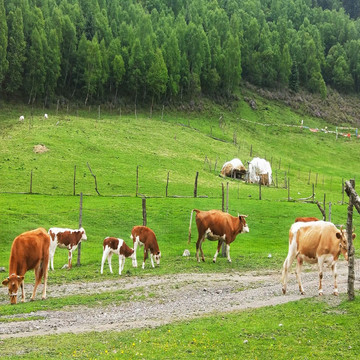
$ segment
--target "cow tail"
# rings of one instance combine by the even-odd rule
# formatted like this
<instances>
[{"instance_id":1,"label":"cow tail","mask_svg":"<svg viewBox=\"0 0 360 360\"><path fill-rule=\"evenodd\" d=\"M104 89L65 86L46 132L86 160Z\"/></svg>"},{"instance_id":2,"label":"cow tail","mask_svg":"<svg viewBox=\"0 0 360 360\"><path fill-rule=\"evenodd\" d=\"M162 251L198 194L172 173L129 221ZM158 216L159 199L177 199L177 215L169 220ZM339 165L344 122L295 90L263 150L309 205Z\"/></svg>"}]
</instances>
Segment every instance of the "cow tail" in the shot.
<instances>
[{"instance_id":1,"label":"cow tail","mask_svg":"<svg viewBox=\"0 0 360 360\"><path fill-rule=\"evenodd\" d=\"M195 209L192 209L191 212L190 220L189 229L188 244L190 244L191 240L191 229L192 221L193 213Z\"/></svg>"}]
</instances>

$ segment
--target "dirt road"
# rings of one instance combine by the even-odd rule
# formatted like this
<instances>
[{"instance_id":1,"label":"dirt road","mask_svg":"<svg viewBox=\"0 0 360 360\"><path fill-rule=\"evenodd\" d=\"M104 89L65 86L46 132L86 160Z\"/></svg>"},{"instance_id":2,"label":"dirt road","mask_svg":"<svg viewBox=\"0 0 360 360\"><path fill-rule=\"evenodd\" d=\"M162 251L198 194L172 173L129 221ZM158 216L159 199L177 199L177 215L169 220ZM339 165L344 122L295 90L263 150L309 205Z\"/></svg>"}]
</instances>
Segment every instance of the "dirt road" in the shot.
<instances>
[{"instance_id":1,"label":"dirt road","mask_svg":"<svg viewBox=\"0 0 360 360\"><path fill-rule=\"evenodd\" d=\"M315 267L309 268L303 275L303 284L307 295L300 296L294 273L290 274L289 279L288 294L284 296L281 291L280 276L280 271L257 273L252 272L244 273L237 272L225 274L218 273L204 274L181 274L161 276L129 277L121 277L99 283L76 283L48 286L48 298L61 297L77 294L90 294L123 289L127 289L142 292L150 292L155 295L143 301L132 301L117 305L102 307L88 307L80 306L58 311L49 311L45 310L18 316L22 318L40 316L46 319L0 323L0 339L41 335L68 333L78 333L90 331L125 330L133 328L148 328L170 323L174 321L191 319L219 312L231 312L244 309L275 305L297 300L306 297L317 296L318 275ZM339 293L347 293L347 267L345 262L338 264L338 277ZM332 296L333 282L330 269L326 268L323 282L324 298ZM7 289L3 288L0 295L0 305L8 303ZM33 288L30 283L26 288L28 298ZM38 289L37 299L39 300L42 288ZM359 281L356 281L356 289L359 289Z\"/></svg>"}]
</instances>

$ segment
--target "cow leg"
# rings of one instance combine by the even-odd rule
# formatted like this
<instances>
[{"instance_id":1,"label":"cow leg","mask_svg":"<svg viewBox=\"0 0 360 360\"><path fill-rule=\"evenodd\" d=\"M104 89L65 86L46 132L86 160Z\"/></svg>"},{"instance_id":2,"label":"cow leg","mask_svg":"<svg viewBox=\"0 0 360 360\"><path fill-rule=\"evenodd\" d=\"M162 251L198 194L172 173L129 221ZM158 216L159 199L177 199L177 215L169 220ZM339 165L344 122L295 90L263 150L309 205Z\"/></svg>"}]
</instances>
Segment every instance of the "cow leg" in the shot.
<instances>
[{"instance_id":1,"label":"cow leg","mask_svg":"<svg viewBox=\"0 0 360 360\"><path fill-rule=\"evenodd\" d=\"M137 267L138 266L137 261L136 253L138 244L136 238L135 241L133 243L134 252L133 267Z\"/></svg>"},{"instance_id":2,"label":"cow leg","mask_svg":"<svg viewBox=\"0 0 360 360\"><path fill-rule=\"evenodd\" d=\"M217 251L216 251L214 256L213 258L213 262L216 263L217 257L220 251L221 245L222 245L222 241L219 240L218 242Z\"/></svg>"},{"instance_id":3,"label":"cow leg","mask_svg":"<svg viewBox=\"0 0 360 360\"><path fill-rule=\"evenodd\" d=\"M145 245L144 250L144 258L142 266L142 269L146 268L145 267L145 262L148 256L148 250Z\"/></svg>"},{"instance_id":4,"label":"cow leg","mask_svg":"<svg viewBox=\"0 0 360 360\"><path fill-rule=\"evenodd\" d=\"M334 280L334 290L333 294L336 296L338 296L337 279L337 263L335 262L333 262L331 266L333 276Z\"/></svg>"},{"instance_id":5,"label":"cow leg","mask_svg":"<svg viewBox=\"0 0 360 360\"><path fill-rule=\"evenodd\" d=\"M103 270L104 264L108 255L109 251L109 248L107 247L103 250L103 254L101 264L101 274L103 274Z\"/></svg>"},{"instance_id":6,"label":"cow leg","mask_svg":"<svg viewBox=\"0 0 360 360\"><path fill-rule=\"evenodd\" d=\"M52 244L50 244L49 255L49 269L51 264L51 269L54 270L54 258L56 247L56 243L55 246Z\"/></svg>"},{"instance_id":7,"label":"cow leg","mask_svg":"<svg viewBox=\"0 0 360 360\"><path fill-rule=\"evenodd\" d=\"M21 302L25 302L25 295L24 284L24 280L22 280L22 283L21 281L20 285L22 296Z\"/></svg>"},{"instance_id":8,"label":"cow leg","mask_svg":"<svg viewBox=\"0 0 360 360\"><path fill-rule=\"evenodd\" d=\"M318 289L319 296L322 296L323 294L322 282L323 276L323 269L324 259L323 257L319 257L318 259L318 263L319 279L319 291Z\"/></svg>"},{"instance_id":9,"label":"cow leg","mask_svg":"<svg viewBox=\"0 0 360 360\"><path fill-rule=\"evenodd\" d=\"M289 251L287 256L284 262L283 266L282 275L282 280L281 278L282 284L282 290L283 294L286 294L287 288L288 276L290 268L295 258L296 254L292 249L293 248L289 248Z\"/></svg>"},{"instance_id":10,"label":"cow leg","mask_svg":"<svg viewBox=\"0 0 360 360\"><path fill-rule=\"evenodd\" d=\"M299 286L299 290L302 296L303 295L305 294L302 284L301 279L301 274L303 262L303 259L299 256L297 257L296 272L296 276Z\"/></svg>"},{"instance_id":11,"label":"cow leg","mask_svg":"<svg viewBox=\"0 0 360 360\"><path fill-rule=\"evenodd\" d=\"M41 262L35 269L35 283L32 296L31 295L30 301L34 301L36 293L37 288L40 283L41 283L41 279L43 274L43 270Z\"/></svg>"},{"instance_id":12,"label":"cow leg","mask_svg":"<svg viewBox=\"0 0 360 360\"><path fill-rule=\"evenodd\" d=\"M69 271L72 267L72 250L69 250L68 259L68 269Z\"/></svg>"},{"instance_id":13,"label":"cow leg","mask_svg":"<svg viewBox=\"0 0 360 360\"><path fill-rule=\"evenodd\" d=\"M154 265L153 255L150 251L150 256L152 268L156 267Z\"/></svg>"},{"instance_id":14,"label":"cow leg","mask_svg":"<svg viewBox=\"0 0 360 360\"><path fill-rule=\"evenodd\" d=\"M122 270L124 266L125 260L122 255L119 255L119 275L121 275Z\"/></svg>"},{"instance_id":15,"label":"cow leg","mask_svg":"<svg viewBox=\"0 0 360 360\"><path fill-rule=\"evenodd\" d=\"M205 239L205 234L204 234L201 236L199 235L196 245L196 257L198 262L200 262L199 255L199 251L201 252L202 260L202 261L206 261L204 259L204 255L202 249L202 243Z\"/></svg>"},{"instance_id":16,"label":"cow leg","mask_svg":"<svg viewBox=\"0 0 360 360\"><path fill-rule=\"evenodd\" d=\"M110 273L113 274L112 265L112 263L111 262L113 253L110 251L109 252L107 256L109 267Z\"/></svg>"},{"instance_id":17,"label":"cow leg","mask_svg":"<svg viewBox=\"0 0 360 360\"><path fill-rule=\"evenodd\" d=\"M226 253L228 261L229 262L231 263L230 252L230 244L226 244Z\"/></svg>"},{"instance_id":18,"label":"cow leg","mask_svg":"<svg viewBox=\"0 0 360 360\"><path fill-rule=\"evenodd\" d=\"M46 299L47 282L48 276L49 262L45 254L43 263L44 267L43 269L44 285L42 295L42 300ZM41 277L40 280L41 282Z\"/></svg>"}]
</instances>

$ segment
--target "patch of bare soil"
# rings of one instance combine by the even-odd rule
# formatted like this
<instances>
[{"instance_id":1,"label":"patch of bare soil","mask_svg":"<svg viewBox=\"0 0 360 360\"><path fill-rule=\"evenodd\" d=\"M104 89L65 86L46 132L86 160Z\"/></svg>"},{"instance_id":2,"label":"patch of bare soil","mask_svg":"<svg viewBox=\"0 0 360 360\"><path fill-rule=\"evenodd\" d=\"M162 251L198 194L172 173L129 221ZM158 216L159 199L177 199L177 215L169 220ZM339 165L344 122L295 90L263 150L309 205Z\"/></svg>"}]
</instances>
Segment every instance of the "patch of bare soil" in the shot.
<instances>
[{"instance_id":1,"label":"patch of bare soil","mask_svg":"<svg viewBox=\"0 0 360 360\"><path fill-rule=\"evenodd\" d=\"M124 277L97 283L76 283L48 286L48 298L62 297L77 294L92 294L122 289L155 294L145 300L125 302L121 304L102 307L89 307L82 306L72 307L58 311L46 310L11 317L18 317L22 318L38 316L45 318L40 320L19 321L1 324L0 331L0 339L68 333L81 333L89 331L127 330L134 328L150 328L181 320L188 320L217 313L224 313L259 307L277 305L304 298L317 296L318 278L316 267L306 267L302 277L306 295L300 295L294 273L289 274L288 294L283 295L281 290L280 271L259 273L251 272L244 273L236 272L225 274L218 273L196 274L180 274L161 276ZM324 301L332 301L335 305L340 299L332 295L333 281L330 269L325 269L323 282L324 294ZM344 261L338 265L338 285L340 294L347 291L347 266ZM8 303L7 289L4 288L0 295L0 305ZM32 284L26 284L26 290L29 298L32 290ZM40 287L37 294L39 300L42 288ZM355 288L359 288L359 280Z\"/></svg>"},{"instance_id":2,"label":"patch of bare soil","mask_svg":"<svg viewBox=\"0 0 360 360\"><path fill-rule=\"evenodd\" d=\"M42 144L38 144L33 147L33 152L36 153L43 153L49 151L49 150L46 146Z\"/></svg>"}]
</instances>

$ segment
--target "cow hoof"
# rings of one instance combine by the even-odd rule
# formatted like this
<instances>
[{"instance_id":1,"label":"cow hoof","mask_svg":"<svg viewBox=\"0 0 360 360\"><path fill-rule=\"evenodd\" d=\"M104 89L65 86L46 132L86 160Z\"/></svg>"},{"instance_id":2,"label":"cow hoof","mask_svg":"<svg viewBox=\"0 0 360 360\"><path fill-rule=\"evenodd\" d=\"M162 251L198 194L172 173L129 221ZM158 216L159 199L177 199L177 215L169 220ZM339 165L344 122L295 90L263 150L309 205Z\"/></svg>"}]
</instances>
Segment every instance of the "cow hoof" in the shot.
<instances>
[{"instance_id":1,"label":"cow hoof","mask_svg":"<svg viewBox=\"0 0 360 360\"><path fill-rule=\"evenodd\" d=\"M206 259L202 258L202 261L205 262L205 260Z\"/></svg>"},{"instance_id":2,"label":"cow hoof","mask_svg":"<svg viewBox=\"0 0 360 360\"><path fill-rule=\"evenodd\" d=\"M303 291L300 292L301 295L305 295L305 292Z\"/></svg>"},{"instance_id":3,"label":"cow hoof","mask_svg":"<svg viewBox=\"0 0 360 360\"><path fill-rule=\"evenodd\" d=\"M323 292L319 292L319 296L323 296Z\"/></svg>"},{"instance_id":4,"label":"cow hoof","mask_svg":"<svg viewBox=\"0 0 360 360\"><path fill-rule=\"evenodd\" d=\"M42 297L42 300L46 300L46 297Z\"/></svg>"},{"instance_id":5,"label":"cow hoof","mask_svg":"<svg viewBox=\"0 0 360 360\"><path fill-rule=\"evenodd\" d=\"M334 292L334 294L333 292L334 296L338 296L339 295L338 292Z\"/></svg>"},{"instance_id":6,"label":"cow hoof","mask_svg":"<svg viewBox=\"0 0 360 360\"><path fill-rule=\"evenodd\" d=\"M216 261L217 260L213 259L213 263L216 263Z\"/></svg>"},{"instance_id":7,"label":"cow hoof","mask_svg":"<svg viewBox=\"0 0 360 360\"><path fill-rule=\"evenodd\" d=\"M282 292L284 296L286 293L286 289L284 288L282 288Z\"/></svg>"}]
</instances>

